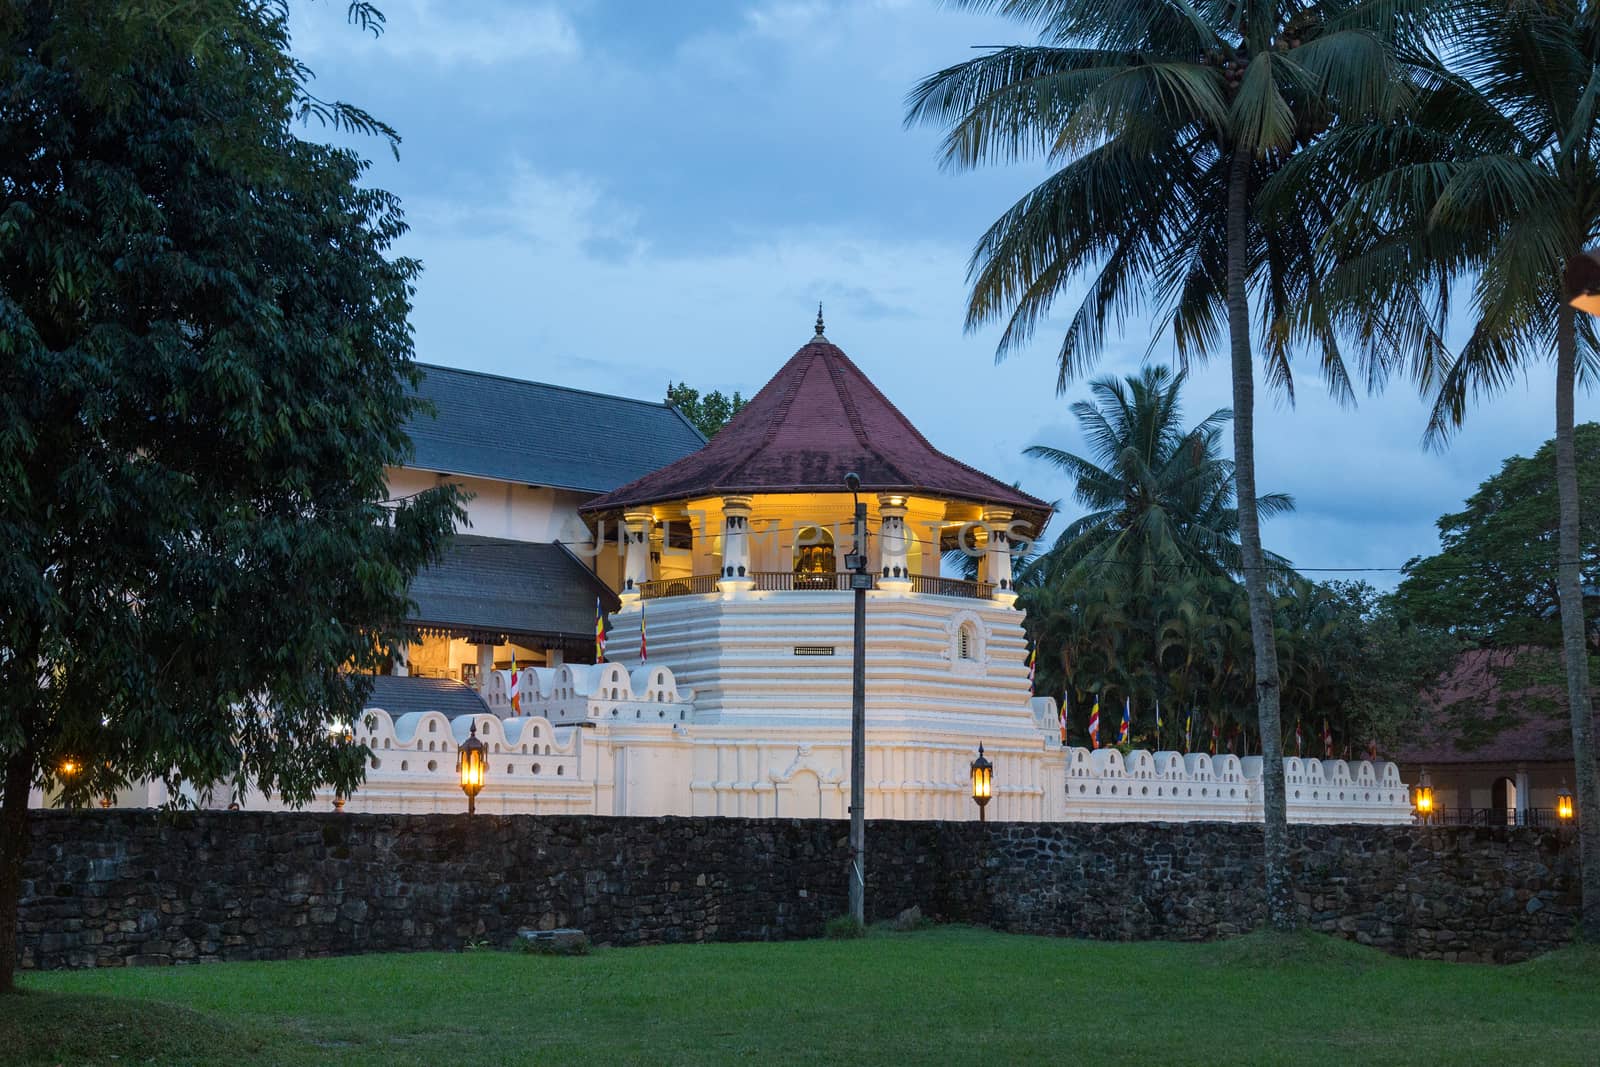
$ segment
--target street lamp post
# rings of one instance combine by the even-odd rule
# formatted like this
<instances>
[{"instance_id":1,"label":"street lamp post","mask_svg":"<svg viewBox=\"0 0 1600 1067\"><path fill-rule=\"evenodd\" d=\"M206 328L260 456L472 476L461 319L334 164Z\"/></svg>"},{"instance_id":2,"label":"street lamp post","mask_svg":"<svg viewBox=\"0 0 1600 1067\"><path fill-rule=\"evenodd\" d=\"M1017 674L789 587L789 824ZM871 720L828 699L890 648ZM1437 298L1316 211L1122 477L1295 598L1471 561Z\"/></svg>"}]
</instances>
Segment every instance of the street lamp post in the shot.
<instances>
[{"instance_id":1,"label":"street lamp post","mask_svg":"<svg viewBox=\"0 0 1600 1067\"><path fill-rule=\"evenodd\" d=\"M865 754L864 676L866 591L874 584L867 567L866 505L859 499L860 477L853 472L846 475L845 484L852 494L854 503L854 544L845 561L854 598L852 683L850 844L849 901L851 917L860 925L865 925L864 902L864 800Z\"/></svg>"},{"instance_id":2,"label":"street lamp post","mask_svg":"<svg viewBox=\"0 0 1600 1067\"><path fill-rule=\"evenodd\" d=\"M470 727L469 738L458 747L457 769L461 786L468 799L468 815L475 814L475 798L483 787L486 768L486 746L476 735L476 726L475 721Z\"/></svg>"},{"instance_id":3,"label":"street lamp post","mask_svg":"<svg viewBox=\"0 0 1600 1067\"><path fill-rule=\"evenodd\" d=\"M1418 820L1425 825L1431 821L1434 811L1434 797L1429 776L1424 768L1419 777L1419 782L1415 791L1415 808Z\"/></svg>"},{"instance_id":4,"label":"street lamp post","mask_svg":"<svg viewBox=\"0 0 1600 1067\"><path fill-rule=\"evenodd\" d=\"M971 764L971 773L972 795L979 809L981 822L986 822L986 806L992 796L992 763L985 758L982 744L980 743L978 756Z\"/></svg>"}]
</instances>

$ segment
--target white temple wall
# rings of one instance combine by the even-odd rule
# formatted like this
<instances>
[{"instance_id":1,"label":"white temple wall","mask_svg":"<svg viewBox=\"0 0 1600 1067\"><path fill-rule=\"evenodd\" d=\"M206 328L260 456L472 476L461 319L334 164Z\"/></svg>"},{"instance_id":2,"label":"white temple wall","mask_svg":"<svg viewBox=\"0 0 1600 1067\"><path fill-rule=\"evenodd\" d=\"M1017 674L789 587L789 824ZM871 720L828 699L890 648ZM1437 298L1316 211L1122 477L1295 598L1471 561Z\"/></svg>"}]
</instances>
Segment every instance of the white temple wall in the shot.
<instances>
[{"instance_id":1,"label":"white temple wall","mask_svg":"<svg viewBox=\"0 0 1600 1067\"><path fill-rule=\"evenodd\" d=\"M456 750L473 728L487 747L488 775L477 808L491 814L719 815L741 817L844 818L850 789L848 722L767 722L753 713L741 721L699 722L693 691L679 685L671 670L655 664L633 669L609 663L526 669L518 673L523 711L513 712L506 697L508 671L495 671L485 692L491 711L449 719L435 711L392 718L374 707L352 729L371 752L367 780L343 805L345 811L460 812L466 807L455 769ZM867 721L866 813L869 818L972 820L979 816L970 794L970 764L980 740L995 769L988 817L997 821L1260 821L1260 757L1067 748L1052 736L1055 706L1048 698L1034 698L1019 717L930 712L922 719ZM1395 765L1292 759L1284 761L1291 821L1408 824L1411 799ZM248 809L282 809L279 799L252 795L242 799ZM332 792L323 791L312 807L336 807ZM221 808L232 798L216 793L200 803ZM133 797L118 802L143 806Z\"/></svg>"},{"instance_id":2,"label":"white temple wall","mask_svg":"<svg viewBox=\"0 0 1600 1067\"><path fill-rule=\"evenodd\" d=\"M492 479L458 476L443 477L436 472L391 466L386 471L390 498L397 499L448 483L454 483L473 496L466 504L467 522L461 531L477 535L540 543L567 542L588 542L592 536L578 514L578 506L589 498L589 494L542 487L534 487Z\"/></svg>"},{"instance_id":3,"label":"white temple wall","mask_svg":"<svg viewBox=\"0 0 1600 1067\"><path fill-rule=\"evenodd\" d=\"M850 592L801 591L679 596L645 602L650 662L668 665L680 684L693 687L696 722L805 726L849 721L853 624ZM984 600L873 590L867 595L867 715L874 724L922 730L948 729L957 724L976 741L987 737L1036 738L1042 733L1030 710L1021 613ZM631 604L612 616L607 655L632 663L638 655L639 606ZM960 635L966 627L969 658L961 658Z\"/></svg>"}]
</instances>

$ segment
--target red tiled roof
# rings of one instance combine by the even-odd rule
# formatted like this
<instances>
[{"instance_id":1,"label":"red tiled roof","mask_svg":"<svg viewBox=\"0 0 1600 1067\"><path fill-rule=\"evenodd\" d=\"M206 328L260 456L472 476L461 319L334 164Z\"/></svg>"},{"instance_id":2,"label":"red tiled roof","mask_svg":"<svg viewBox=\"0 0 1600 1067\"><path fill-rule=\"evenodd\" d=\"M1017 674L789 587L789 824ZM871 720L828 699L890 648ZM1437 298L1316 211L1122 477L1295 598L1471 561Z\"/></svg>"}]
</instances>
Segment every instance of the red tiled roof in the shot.
<instances>
[{"instance_id":1,"label":"red tiled roof","mask_svg":"<svg viewBox=\"0 0 1600 1067\"><path fill-rule=\"evenodd\" d=\"M1538 685L1502 693L1502 673L1517 663L1518 658L1534 654L1552 657L1557 672L1560 668L1560 650L1536 649L1473 649L1462 654L1453 670L1423 698L1432 714L1412 742L1393 755L1396 761L1407 764L1438 765L1470 763L1573 762L1567 697L1563 685ZM1600 715L1596 715L1596 728L1600 731Z\"/></svg>"},{"instance_id":2,"label":"red tiled roof","mask_svg":"<svg viewBox=\"0 0 1600 1067\"><path fill-rule=\"evenodd\" d=\"M1020 518L1042 527L1052 507L940 452L929 443L838 347L819 335L802 347L732 420L699 451L584 504L583 512L609 511L700 496L747 493L842 492L845 474L852 471L860 475L863 492L903 492L1011 507Z\"/></svg>"}]
</instances>

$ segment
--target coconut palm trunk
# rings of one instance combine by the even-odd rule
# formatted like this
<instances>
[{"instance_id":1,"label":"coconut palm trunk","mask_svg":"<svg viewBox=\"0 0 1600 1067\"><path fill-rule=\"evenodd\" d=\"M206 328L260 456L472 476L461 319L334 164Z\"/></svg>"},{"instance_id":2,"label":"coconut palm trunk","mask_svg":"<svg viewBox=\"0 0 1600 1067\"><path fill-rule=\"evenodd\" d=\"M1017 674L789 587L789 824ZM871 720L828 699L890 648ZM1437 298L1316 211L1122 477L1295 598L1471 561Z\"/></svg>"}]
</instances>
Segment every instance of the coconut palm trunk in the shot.
<instances>
[{"instance_id":1,"label":"coconut palm trunk","mask_svg":"<svg viewBox=\"0 0 1600 1067\"><path fill-rule=\"evenodd\" d=\"M1282 757L1278 668L1272 605L1260 535L1253 447L1254 371L1246 284L1249 195L1251 153L1236 148L1230 165L1227 211L1227 303L1231 356L1236 495L1241 553L1249 603L1262 761L1265 890L1268 921L1274 929L1291 930L1296 926L1291 880L1288 865L1288 840Z\"/></svg>"},{"instance_id":2,"label":"coconut palm trunk","mask_svg":"<svg viewBox=\"0 0 1600 1067\"><path fill-rule=\"evenodd\" d=\"M1557 310L1556 471L1559 501L1558 576L1563 649L1575 766L1575 789L1578 808L1582 891L1581 935L1589 943L1600 943L1600 788L1597 779L1588 675L1586 629L1581 581L1580 511L1574 436L1574 398L1577 352L1575 310L1563 303Z\"/></svg>"}]
</instances>

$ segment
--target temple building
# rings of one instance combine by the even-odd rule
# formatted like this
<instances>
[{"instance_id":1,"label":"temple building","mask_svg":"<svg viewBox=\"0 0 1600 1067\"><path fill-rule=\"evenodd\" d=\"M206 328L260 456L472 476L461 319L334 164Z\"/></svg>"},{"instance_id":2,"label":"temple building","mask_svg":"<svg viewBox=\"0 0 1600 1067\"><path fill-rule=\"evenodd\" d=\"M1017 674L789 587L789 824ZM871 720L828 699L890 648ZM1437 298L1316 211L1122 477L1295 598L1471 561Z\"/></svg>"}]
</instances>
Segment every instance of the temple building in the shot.
<instances>
[{"instance_id":1,"label":"temple building","mask_svg":"<svg viewBox=\"0 0 1600 1067\"><path fill-rule=\"evenodd\" d=\"M423 641L377 685L358 737L373 749L367 784L351 798L325 798L350 810L461 811L463 799L455 777L456 747L474 735L488 747L487 782L476 804L481 812L843 817L847 814L853 619L846 556L862 551L874 580L866 602L867 813L871 818L976 819L968 769L981 744L994 769L991 819L1259 819L1260 759L1063 747L1054 701L1031 695L1025 640L1011 572L1014 551L1042 534L1052 507L937 450L825 334L820 317L814 334L709 443L668 407L430 367L426 389L439 418L413 427L418 458L391 478L396 496L448 478L475 492L470 522L450 560L419 577L414 591ZM1300 821L1409 822L1412 805L1394 765L1288 760L1290 817ZM481 385L486 380L528 418L488 426ZM975 581L946 575L947 554L976 556ZM852 515L857 498L867 506L868 538L855 545Z\"/></svg>"},{"instance_id":2,"label":"temple building","mask_svg":"<svg viewBox=\"0 0 1600 1067\"><path fill-rule=\"evenodd\" d=\"M1554 648L1468 649L1424 699L1424 716L1411 741L1394 754L1406 779L1430 790L1430 822L1451 825L1498 825L1555 826L1571 820L1576 777L1568 701L1561 674L1560 652ZM1545 682L1535 681L1530 675L1542 664ZM1600 713L1595 714L1595 728L1600 731Z\"/></svg>"},{"instance_id":3,"label":"temple building","mask_svg":"<svg viewBox=\"0 0 1600 1067\"><path fill-rule=\"evenodd\" d=\"M348 811L456 812L465 808L455 769L458 747L475 736L488 758L479 812L845 818L848 805L853 612L848 555L864 554L871 579L865 606L866 813L869 818L977 819L968 770L980 747L994 768L987 817L1002 820L1260 819L1260 758L1064 747L1055 702L1031 694L1023 620L1012 579L1013 555L1044 532L1052 506L940 452L824 333L820 313L814 334L709 442L673 407L432 366L420 390L434 410L411 424L415 459L389 473L392 497L451 481L472 493L467 521L448 557L413 583L419 638L374 685L366 717L349 728L372 751L365 784L352 796L317 799ZM1411 800L1394 764L1286 760L1290 817L1298 821L1410 822ZM976 558L976 579L949 576L944 561L955 552ZM210 796L201 802L277 808L277 798ZM866 505L867 538L857 544L853 516L857 500Z\"/></svg>"}]
</instances>

